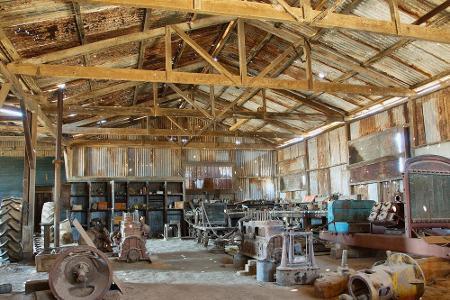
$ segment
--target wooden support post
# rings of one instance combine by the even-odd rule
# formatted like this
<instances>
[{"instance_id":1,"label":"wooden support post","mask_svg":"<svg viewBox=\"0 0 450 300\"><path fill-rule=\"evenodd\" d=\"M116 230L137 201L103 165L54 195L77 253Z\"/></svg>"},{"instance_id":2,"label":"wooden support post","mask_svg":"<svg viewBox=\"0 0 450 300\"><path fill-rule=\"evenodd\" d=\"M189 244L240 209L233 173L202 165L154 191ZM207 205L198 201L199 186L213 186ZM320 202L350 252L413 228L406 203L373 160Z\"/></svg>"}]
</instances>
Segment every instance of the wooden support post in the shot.
<instances>
[{"instance_id":1,"label":"wooden support post","mask_svg":"<svg viewBox=\"0 0 450 300\"><path fill-rule=\"evenodd\" d=\"M23 185L23 203L22 218L23 222L22 227L22 248L25 260L31 258L33 253L33 241L34 225L35 203L35 192L36 170L36 152L35 152L37 141L37 115L27 112L27 119L31 125L30 132L31 141L29 142L31 147L31 152L25 151L24 162Z\"/></svg>"},{"instance_id":2,"label":"wooden support post","mask_svg":"<svg viewBox=\"0 0 450 300\"><path fill-rule=\"evenodd\" d=\"M59 228L61 213L61 166L63 162L62 159L62 132L63 110L63 104L64 92L62 88L59 88L58 93L57 108L58 106L57 127L56 147L55 152L55 174L54 197L54 245L57 249L60 245L60 228Z\"/></svg>"},{"instance_id":3,"label":"wooden support post","mask_svg":"<svg viewBox=\"0 0 450 300\"><path fill-rule=\"evenodd\" d=\"M247 56L246 52L245 35L245 27L243 19L239 19L238 22L238 39L239 59L239 65L241 80L243 83L247 75L248 72L247 67L247 62L246 58Z\"/></svg>"},{"instance_id":4,"label":"wooden support post","mask_svg":"<svg viewBox=\"0 0 450 300\"><path fill-rule=\"evenodd\" d=\"M313 89L313 75L312 66L311 47L310 42L307 40L305 40L304 51L305 49L306 61L306 76L308 84L308 88L311 89Z\"/></svg>"},{"instance_id":5,"label":"wooden support post","mask_svg":"<svg viewBox=\"0 0 450 300\"><path fill-rule=\"evenodd\" d=\"M165 64L167 76L168 77L172 71L173 62L172 57L172 47L171 34L171 30L170 26L166 26L165 31Z\"/></svg>"},{"instance_id":6,"label":"wooden support post","mask_svg":"<svg viewBox=\"0 0 450 300\"><path fill-rule=\"evenodd\" d=\"M215 93L214 86L212 85L210 85L210 96L211 108L211 112L212 116L214 119L215 121L216 117L215 100Z\"/></svg>"},{"instance_id":7,"label":"wooden support post","mask_svg":"<svg viewBox=\"0 0 450 300\"><path fill-rule=\"evenodd\" d=\"M158 100L158 83L154 83L152 84L153 96L153 105L154 115L156 118L159 107Z\"/></svg>"},{"instance_id":8,"label":"wooden support post","mask_svg":"<svg viewBox=\"0 0 450 300\"><path fill-rule=\"evenodd\" d=\"M264 114L264 119L266 119L267 111L267 104L266 93L266 89L262 89L261 92L262 90L262 110Z\"/></svg>"}]
</instances>

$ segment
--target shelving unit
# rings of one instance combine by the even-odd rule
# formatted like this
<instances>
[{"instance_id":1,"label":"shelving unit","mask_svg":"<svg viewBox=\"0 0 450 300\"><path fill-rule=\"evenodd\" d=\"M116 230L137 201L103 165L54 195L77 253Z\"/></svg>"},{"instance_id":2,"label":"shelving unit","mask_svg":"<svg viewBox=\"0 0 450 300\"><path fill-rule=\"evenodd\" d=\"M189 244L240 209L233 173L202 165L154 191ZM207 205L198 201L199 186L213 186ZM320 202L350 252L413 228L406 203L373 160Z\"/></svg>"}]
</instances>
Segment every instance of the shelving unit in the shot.
<instances>
[{"instance_id":1,"label":"shelving unit","mask_svg":"<svg viewBox=\"0 0 450 300\"><path fill-rule=\"evenodd\" d=\"M184 182L181 180L151 180L139 181L113 180L111 181L101 181L75 182L71 184L72 195L71 198L71 214L72 218L77 218L85 228L89 229L89 223L95 218L100 218L111 232L118 228L122 216L124 212L139 211L140 216L144 217L151 230L151 236L156 238L162 236L164 229L164 224L181 222L183 229L185 192Z\"/></svg>"}]
</instances>

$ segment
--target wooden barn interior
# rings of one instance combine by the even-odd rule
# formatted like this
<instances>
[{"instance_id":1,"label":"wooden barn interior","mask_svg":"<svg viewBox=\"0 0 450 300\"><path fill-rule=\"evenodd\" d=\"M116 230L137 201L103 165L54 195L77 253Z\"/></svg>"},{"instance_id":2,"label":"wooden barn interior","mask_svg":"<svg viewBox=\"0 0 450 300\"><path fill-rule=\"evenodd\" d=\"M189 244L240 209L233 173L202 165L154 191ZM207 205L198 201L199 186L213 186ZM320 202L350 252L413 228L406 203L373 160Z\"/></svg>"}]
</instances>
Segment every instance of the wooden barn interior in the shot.
<instances>
[{"instance_id":1,"label":"wooden barn interior","mask_svg":"<svg viewBox=\"0 0 450 300\"><path fill-rule=\"evenodd\" d=\"M107 299L327 299L372 300L450 299L450 45L450 0L0 0L0 299Z\"/></svg>"}]
</instances>

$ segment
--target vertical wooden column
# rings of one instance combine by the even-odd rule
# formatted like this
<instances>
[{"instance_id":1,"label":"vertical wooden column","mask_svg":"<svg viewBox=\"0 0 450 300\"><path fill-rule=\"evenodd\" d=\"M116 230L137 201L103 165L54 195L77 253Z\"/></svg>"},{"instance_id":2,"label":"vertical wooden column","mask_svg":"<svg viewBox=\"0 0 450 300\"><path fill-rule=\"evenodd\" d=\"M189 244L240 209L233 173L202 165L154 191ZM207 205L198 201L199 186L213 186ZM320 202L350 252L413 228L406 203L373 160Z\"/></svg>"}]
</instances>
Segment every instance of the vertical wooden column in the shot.
<instances>
[{"instance_id":1,"label":"vertical wooden column","mask_svg":"<svg viewBox=\"0 0 450 300\"><path fill-rule=\"evenodd\" d=\"M63 88L59 88L58 92L57 109L58 113L57 118L57 134L55 154L55 173L54 196L54 244L55 248L59 248L60 234L60 229L59 227L61 215L61 166L63 162L62 159L62 126L63 108L63 104L64 92Z\"/></svg>"},{"instance_id":2,"label":"vertical wooden column","mask_svg":"<svg viewBox=\"0 0 450 300\"><path fill-rule=\"evenodd\" d=\"M37 116L27 111L25 105L24 100L20 98L20 105L23 118L23 124L25 140L24 170L23 175L23 181L22 224L22 247L24 258L28 259L32 257L33 249L34 216L35 208L35 189L36 167L36 155L35 151L37 140Z\"/></svg>"}]
</instances>

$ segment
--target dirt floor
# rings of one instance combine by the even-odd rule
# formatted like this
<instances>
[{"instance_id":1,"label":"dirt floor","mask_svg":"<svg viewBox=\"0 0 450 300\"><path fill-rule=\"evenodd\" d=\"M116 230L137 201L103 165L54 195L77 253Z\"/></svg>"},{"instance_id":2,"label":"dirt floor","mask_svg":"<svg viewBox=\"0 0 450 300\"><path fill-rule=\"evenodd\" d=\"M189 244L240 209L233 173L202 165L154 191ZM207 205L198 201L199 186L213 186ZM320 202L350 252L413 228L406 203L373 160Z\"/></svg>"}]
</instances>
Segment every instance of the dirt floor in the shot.
<instances>
[{"instance_id":1,"label":"dirt floor","mask_svg":"<svg viewBox=\"0 0 450 300\"><path fill-rule=\"evenodd\" d=\"M257 282L254 276L239 276L233 267L231 256L224 254L213 254L192 240L171 239L167 241L159 240L149 240L147 246L151 254L152 263L143 262L131 264L120 262L113 260L112 264L116 275L122 281L125 288L123 299L162 299L166 300L177 299L189 300L194 299L200 300L229 299L255 299L259 300L272 299L315 299L312 286L300 286L292 288L281 287L273 283L263 283ZM12 264L0 267L0 283L12 283L15 295L0 295L0 300L7 299L31 299L22 295L25 281L31 279L40 279L47 278L47 273L36 273L34 266ZM433 288L428 288L424 299L449 299L448 293L450 286L448 281L437 281ZM340 262L327 256L317 256L317 262L323 272L335 270ZM363 269L371 266L377 259L373 258L349 259L349 266L355 269Z\"/></svg>"}]
</instances>

